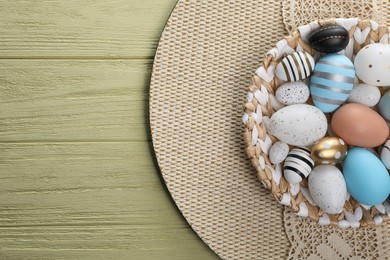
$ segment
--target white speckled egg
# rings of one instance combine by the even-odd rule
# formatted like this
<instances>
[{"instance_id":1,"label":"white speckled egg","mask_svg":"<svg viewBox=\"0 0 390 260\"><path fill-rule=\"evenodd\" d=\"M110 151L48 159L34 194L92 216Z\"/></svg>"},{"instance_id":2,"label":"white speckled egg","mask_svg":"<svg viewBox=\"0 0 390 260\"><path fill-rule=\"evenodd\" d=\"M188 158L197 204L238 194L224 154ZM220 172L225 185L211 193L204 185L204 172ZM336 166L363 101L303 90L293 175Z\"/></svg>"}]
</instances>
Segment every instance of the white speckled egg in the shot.
<instances>
[{"instance_id":1,"label":"white speckled egg","mask_svg":"<svg viewBox=\"0 0 390 260\"><path fill-rule=\"evenodd\" d=\"M381 99L381 95L380 91L378 87L363 83L354 86L347 100L348 102L353 103L358 103L371 107L375 106L379 101Z\"/></svg>"},{"instance_id":2,"label":"white speckled egg","mask_svg":"<svg viewBox=\"0 0 390 260\"><path fill-rule=\"evenodd\" d=\"M327 120L323 112L316 107L305 104L295 104L282 108L273 114L269 121L269 129L270 133L282 141L295 146L308 146L312 145L326 135L327 127L328 127Z\"/></svg>"},{"instance_id":3,"label":"white speckled egg","mask_svg":"<svg viewBox=\"0 0 390 260\"><path fill-rule=\"evenodd\" d=\"M310 95L310 92L308 87L304 82L300 81L295 81L297 82L288 82L282 85L277 89L276 94L276 98L279 102L284 104L287 105L297 104L301 104L305 103L308 99Z\"/></svg>"},{"instance_id":4,"label":"white speckled egg","mask_svg":"<svg viewBox=\"0 0 390 260\"><path fill-rule=\"evenodd\" d=\"M377 86L390 86L390 44L374 43L375 44L370 44L361 49L356 56L354 62L355 67L357 76L365 83Z\"/></svg>"},{"instance_id":5,"label":"white speckled egg","mask_svg":"<svg viewBox=\"0 0 390 260\"><path fill-rule=\"evenodd\" d=\"M311 195L313 199L321 209L327 213L332 214L337 214L342 212L345 202L347 194L346 182L345 181L343 175L339 169L334 166L328 165L322 165L315 167L309 176L308 181L309 188Z\"/></svg>"},{"instance_id":6,"label":"white speckled egg","mask_svg":"<svg viewBox=\"0 0 390 260\"><path fill-rule=\"evenodd\" d=\"M384 165L385 165L388 170L390 170L390 139L388 139L386 143L384 145L381 152L381 160Z\"/></svg>"},{"instance_id":7,"label":"white speckled egg","mask_svg":"<svg viewBox=\"0 0 390 260\"><path fill-rule=\"evenodd\" d=\"M278 164L285 160L289 152L289 147L285 142L279 141L275 143L274 143L271 148L269 153L269 157L270 161L274 164Z\"/></svg>"}]
</instances>

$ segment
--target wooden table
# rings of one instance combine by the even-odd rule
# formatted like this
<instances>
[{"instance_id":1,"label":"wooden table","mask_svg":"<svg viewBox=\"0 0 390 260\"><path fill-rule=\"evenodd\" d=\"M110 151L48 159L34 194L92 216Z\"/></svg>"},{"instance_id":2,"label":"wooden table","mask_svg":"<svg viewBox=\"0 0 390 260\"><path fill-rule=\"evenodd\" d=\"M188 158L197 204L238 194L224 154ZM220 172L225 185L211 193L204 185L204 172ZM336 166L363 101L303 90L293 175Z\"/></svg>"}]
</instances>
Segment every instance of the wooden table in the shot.
<instances>
[{"instance_id":1,"label":"wooden table","mask_svg":"<svg viewBox=\"0 0 390 260\"><path fill-rule=\"evenodd\" d=\"M160 34L176 0L0 0L0 200L0 259L181 259L217 259L213 252L200 240L187 224L175 206L164 186L154 163L148 120L148 87L153 57Z\"/></svg>"}]
</instances>

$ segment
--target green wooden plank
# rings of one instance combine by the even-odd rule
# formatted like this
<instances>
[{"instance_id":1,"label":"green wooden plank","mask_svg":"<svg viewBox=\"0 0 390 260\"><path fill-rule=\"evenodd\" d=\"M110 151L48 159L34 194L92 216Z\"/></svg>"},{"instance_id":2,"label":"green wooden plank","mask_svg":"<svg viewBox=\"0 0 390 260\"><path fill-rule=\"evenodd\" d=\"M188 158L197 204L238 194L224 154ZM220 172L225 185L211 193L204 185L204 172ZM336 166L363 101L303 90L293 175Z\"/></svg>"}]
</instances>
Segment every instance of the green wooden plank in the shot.
<instances>
[{"instance_id":1,"label":"green wooden plank","mask_svg":"<svg viewBox=\"0 0 390 260\"><path fill-rule=\"evenodd\" d=\"M53 141L143 141L148 139L149 124L148 119L148 87L151 65L151 60L40 60L0 60L0 142L26 142Z\"/></svg>"},{"instance_id":2,"label":"green wooden plank","mask_svg":"<svg viewBox=\"0 0 390 260\"><path fill-rule=\"evenodd\" d=\"M20 1L8 0L1 0L0 5L0 57L16 58L21 57L52 57L56 58L73 57L85 57L89 58L104 57L150 58L154 55L155 49L166 20L174 6L177 0L117 0L113 1L101 0L46 0L34 1L24 0Z\"/></svg>"},{"instance_id":3,"label":"green wooden plank","mask_svg":"<svg viewBox=\"0 0 390 260\"><path fill-rule=\"evenodd\" d=\"M191 230L175 208L156 171L151 157L150 144L145 142L129 142L125 143L49 143L27 144L0 144L1 157L0 162L1 179L0 184L0 255L3 259L216 259L216 257Z\"/></svg>"}]
</instances>

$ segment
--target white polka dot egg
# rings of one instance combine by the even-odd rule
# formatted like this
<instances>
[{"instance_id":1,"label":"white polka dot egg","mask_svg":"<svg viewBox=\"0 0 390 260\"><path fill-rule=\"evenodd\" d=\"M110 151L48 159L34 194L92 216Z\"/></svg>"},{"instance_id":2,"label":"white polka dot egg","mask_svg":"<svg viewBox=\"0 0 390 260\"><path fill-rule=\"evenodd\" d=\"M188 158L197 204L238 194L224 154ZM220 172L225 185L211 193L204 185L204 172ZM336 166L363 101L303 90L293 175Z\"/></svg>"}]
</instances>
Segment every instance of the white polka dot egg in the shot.
<instances>
[{"instance_id":1,"label":"white polka dot egg","mask_svg":"<svg viewBox=\"0 0 390 260\"><path fill-rule=\"evenodd\" d=\"M356 73L359 79L368 84L379 86L390 86L390 77L388 76L390 72L390 44L373 43L375 44L370 44L361 49L356 55L354 65L355 65Z\"/></svg>"}]
</instances>

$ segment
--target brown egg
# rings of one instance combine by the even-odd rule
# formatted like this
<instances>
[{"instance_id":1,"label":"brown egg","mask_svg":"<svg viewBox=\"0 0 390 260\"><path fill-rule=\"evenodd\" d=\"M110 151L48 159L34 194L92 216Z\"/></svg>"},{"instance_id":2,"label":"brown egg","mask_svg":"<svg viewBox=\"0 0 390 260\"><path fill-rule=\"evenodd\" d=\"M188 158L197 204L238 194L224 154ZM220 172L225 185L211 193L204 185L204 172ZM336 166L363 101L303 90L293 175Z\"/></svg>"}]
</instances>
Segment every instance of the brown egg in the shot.
<instances>
[{"instance_id":1,"label":"brown egg","mask_svg":"<svg viewBox=\"0 0 390 260\"><path fill-rule=\"evenodd\" d=\"M336 137L324 137L314 145L311 150L311 157L317 162L321 164L335 164L343 161L347 153L348 148L344 141L340 138Z\"/></svg>"},{"instance_id":2,"label":"brown egg","mask_svg":"<svg viewBox=\"0 0 390 260\"><path fill-rule=\"evenodd\" d=\"M379 146L385 142L389 136L389 129L385 120L376 112L370 108L364 105L354 103L350 103L342 106L335 112L331 120L331 127L335 134L343 139L348 145L358 146L368 148Z\"/></svg>"}]
</instances>

